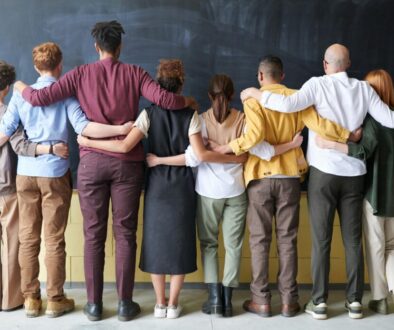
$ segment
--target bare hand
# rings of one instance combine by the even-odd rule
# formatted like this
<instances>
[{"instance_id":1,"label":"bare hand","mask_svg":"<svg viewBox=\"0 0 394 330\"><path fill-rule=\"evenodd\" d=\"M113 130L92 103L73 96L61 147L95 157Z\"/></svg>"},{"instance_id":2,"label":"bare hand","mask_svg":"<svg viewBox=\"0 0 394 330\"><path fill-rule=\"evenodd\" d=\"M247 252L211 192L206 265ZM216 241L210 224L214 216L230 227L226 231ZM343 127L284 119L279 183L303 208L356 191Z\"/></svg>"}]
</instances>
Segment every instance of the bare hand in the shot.
<instances>
[{"instance_id":1,"label":"bare hand","mask_svg":"<svg viewBox=\"0 0 394 330\"><path fill-rule=\"evenodd\" d=\"M16 81L14 84L13 90L18 92L22 94L23 91L27 86L24 82L20 81Z\"/></svg>"},{"instance_id":2,"label":"bare hand","mask_svg":"<svg viewBox=\"0 0 394 330\"><path fill-rule=\"evenodd\" d=\"M319 135L316 135L315 137L315 141L318 147L322 148L323 149L329 149L330 147L330 143L331 141L325 139Z\"/></svg>"},{"instance_id":3,"label":"bare hand","mask_svg":"<svg viewBox=\"0 0 394 330\"><path fill-rule=\"evenodd\" d=\"M125 123L122 125L122 134L120 135L126 135L131 131L133 127L134 121L130 121Z\"/></svg>"},{"instance_id":4,"label":"bare hand","mask_svg":"<svg viewBox=\"0 0 394 330\"><path fill-rule=\"evenodd\" d=\"M53 145L53 154L60 157L64 159L67 159L69 156L69 149L68 145L62 142L58 143Z\"/></svg>"},{"instance_id":5,"label":"bare hand","mask_svg":"<svg viewBox=\"0 0 394 330\"><path fill-rule=\"evenodd\" d=\"M197 102L194 97L184 97L185 99L185 107L189 107L195 110L195 111L199 111L199 106Z\"/></svg>"},{"instance_id":6,"label":"bare hand","mask_svg":"<svg viewBox=\"0 0 394 330\"><path fill-rule=\"evenodd\" d=\"M292 143L294 148L300 147L303 141L303 136L301 135L301 131L297 133L296 134L293 138Z\"/></svg>"},{"instance_id":7,"label":"bare hand","mask_svg":"<svg viewBox=\"0 0 394 330\"><path fill-rule=\"evenodd\" d=\"M356 131L351 132L348 138L349 143L350 142L354 142L357 143L362 138L362 134L363 130L362 127L360 127L355 130Z\"/></svg>"},{"instance_id":8,"label":"bare hand","mask_svg":"<svg viewBox=\"0 0 394 330\"><path fill-rule=\"evenodd\" d=\"M243 90L240 94L241 101L244 102L249 98L255 98L256 94L256 92L260 92L257 88L251 87Z\"/></svg>"},{"instance_id":9,"label":"bare hand","mask_svg":"<svg viewBox=\"0 0 394 330\"><path fill-rule=\"evenodd\" d=\"M219 145L215 147L212 148L213 151L223 154L232 153L232 149L227 144L225 145Z\"/></svg>"},{"instance_id":10,"label":"bare hand","mask_svg":"<svg viewBox=\"0 0 394 330\"><path fill-rule=\"evenodd\" d=\"M77 140L79 145L87 147L89 142L89 139L81 135L78 135Z\"/></svg>"},{"instance_id":11,"label":"bare hand","mask_svg":"<svg viewBox=\"0 0 394 330\"><path fill-rule=\"evenodd\" d=\"M206 148L209 150L214 150L214 148L216 148L220 146L219 144L212 140L208 139L207 142Z\"/></svg>"},{"instance_id":12,"label":"bare hand","mask_svg":"<svg viewBox=\"0 0 394 330\"><path fill-rule=\"evenodd\" d=\"M154 167L160 165L159 159L161 158L155 155L156 154L148 153L146 159L149 168L150 167Z\"/></svg>"}]
</instances>

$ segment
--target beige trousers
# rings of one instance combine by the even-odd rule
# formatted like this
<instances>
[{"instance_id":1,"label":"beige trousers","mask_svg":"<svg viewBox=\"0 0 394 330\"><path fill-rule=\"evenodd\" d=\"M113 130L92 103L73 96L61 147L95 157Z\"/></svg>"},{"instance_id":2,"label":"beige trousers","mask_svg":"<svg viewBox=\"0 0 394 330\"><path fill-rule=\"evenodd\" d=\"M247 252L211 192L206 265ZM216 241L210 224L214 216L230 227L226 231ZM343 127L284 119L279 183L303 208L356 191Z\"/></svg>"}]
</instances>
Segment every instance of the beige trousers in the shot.
<instances>
[{"instance_id":1,"label":"beige trousers","mask_svg":"<svg viewBox=\"0 0 394 330\"><path fill-rule=\"evenodd\" d=\"M47 272L46 292L49 301L56 301L61 300L64 296L63 286L65 281L65 263L66 259L65 244L65 239L64 235L67 223L72 191L70 173L68 172L63 177L55 178L34 177L17 175L16 182L20 214L19 231L20 246L19 251L19 262L21 269L21 287L24 298L31 297L36 299L40 297L40 284L38 280L39 270L39 262L38 258L40 250L42 226L44 233L44 238L46 250L45 261Z\"/></svg>"},{"instance_id":2,"label":"beige trousers","mask_svg":"<svg viewBox=\"0 0 394 330\"><path fill-rule=\"evenodd\" d=\"M372 212L372 208L368 201L364 199L363 208L363 225L365 241L366 258L369 276L371 291L373 300L379 300L387 297L390 291L394 292L394 218L380 217L374 216Z\"/></svg>"},{"instance_id":3,"label":"beige trousers","mask_svg":"<svg viewBox=\"0 0 394 330\"><path fill-rule=\"evenodd\" d=\"M20 270L18 260L18 252L19 246L18 231L19 227L18 220L18 212L17 195L15 194L0 196L0 220L1 252L0 275L0 295L1 309L4 310L12 309L23 304L23 297L21 291L21 285Z\"/></svg>"}]
</instances>

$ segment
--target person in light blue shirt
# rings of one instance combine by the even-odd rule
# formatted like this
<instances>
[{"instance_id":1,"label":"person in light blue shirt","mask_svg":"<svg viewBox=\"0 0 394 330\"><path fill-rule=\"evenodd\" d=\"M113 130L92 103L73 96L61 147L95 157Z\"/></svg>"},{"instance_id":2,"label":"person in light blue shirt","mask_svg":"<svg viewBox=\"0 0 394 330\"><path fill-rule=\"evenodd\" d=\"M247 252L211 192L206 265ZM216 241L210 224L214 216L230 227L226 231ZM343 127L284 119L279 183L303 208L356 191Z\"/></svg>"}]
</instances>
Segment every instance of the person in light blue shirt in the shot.
<instances>
[{"instance_id":1,"label":"person in light blue shirt","mask_svg":"<svg viewBox=\"0 0 394 330\"><path fill-rule=\"evenodd\" d=\"M21 269L21 289L25 299L24 304L26 316L35 317L39 315L42 304L39 280L38 282L39 266L38 256L40 248L42 226L44 231L46 250L45 262L47 270L47 295L48 301L45 314L50 317L56 317L74 309L74 300L65 297L63 289L65 278L65 243L64 234L66 227L72 191L68 159L61 158L53 154L53 146L60 142L67 143L69 137L67 125L68 119L77 133L96 138L125 135L131 130L131 122L123 125L113 126L90 122L86 117L76 99L69 99L44 107L34 107L23 100L20 94L15 92L3 117L0 124L0 146L5 143L22 123L29 141L49 145L50 154L41 155L35 158L31 157L18 156L16 187L20 214L19 231L20 246L19 251L19 261ZM33 60L36 71L41 75L33 86L38 89L43 88L53 83L60 77L62 70L62 53L58 45L51 43L45 43L34 47L33 52Z\"/></svg>"}]
</instances>

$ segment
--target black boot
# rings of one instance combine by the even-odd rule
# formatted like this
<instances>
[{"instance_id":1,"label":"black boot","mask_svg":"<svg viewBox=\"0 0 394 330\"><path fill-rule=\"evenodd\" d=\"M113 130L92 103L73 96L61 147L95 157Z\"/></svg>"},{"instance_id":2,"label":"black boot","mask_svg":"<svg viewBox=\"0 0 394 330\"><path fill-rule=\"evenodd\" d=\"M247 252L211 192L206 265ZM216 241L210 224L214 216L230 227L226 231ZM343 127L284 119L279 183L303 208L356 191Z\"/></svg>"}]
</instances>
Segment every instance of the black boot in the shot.
<instances>
[{"instance_id":1,"label":"black boot","mask_svg":"<svg viewBox=\"0 0 394 330\"><path fill-rule=\"evenodd\" d=\"M222 292L222 285L219 283L212 283L208 284L208 292L209 296L207 301L203 304L202 309L203 313L208 314L222 315L223 311Z\"/></svg>"},{"instance_id":2,"label":"black boot","mask_svg":"<svg viewBox=\"0 0 394 330\"><path fill-rule=\"evenodd\" d=\"M225 317L229 317L233 316L232 301L232 293L233 289L234 288L230 287L223 286L223 291L222 289L223 295L223 316Z\"/></svg>"}]
</instances>

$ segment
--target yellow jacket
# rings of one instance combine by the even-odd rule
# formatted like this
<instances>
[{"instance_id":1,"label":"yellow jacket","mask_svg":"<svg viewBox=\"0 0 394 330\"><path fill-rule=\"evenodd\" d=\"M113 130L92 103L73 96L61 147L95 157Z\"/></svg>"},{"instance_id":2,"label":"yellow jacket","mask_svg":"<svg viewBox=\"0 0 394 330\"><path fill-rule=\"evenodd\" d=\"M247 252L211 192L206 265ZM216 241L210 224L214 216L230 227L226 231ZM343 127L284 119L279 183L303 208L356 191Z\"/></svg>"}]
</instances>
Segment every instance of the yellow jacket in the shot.
<instances>
[{"instance_id":1,"label":"yellow jacket","mask_svg":"<svg viewBox=\"0 0 394 330\"><path fill-rule=\"evenodd\" d=\"M244 111L246 119L246 132L240 137L230 142L230 146L234 153L238 155L244 153L263 140L273 145L286 143L291 141L296 133L300 131L306 126L325 138L341 142L346 142L350 133L348 130L329 120L319 116L312 106L302 111L293 113L282 113L263 108L256 99L247 99L244 103ZM275 175L298 176L302 177L307 172L308 167L301 147L290 150L282 155L275 156L269 161L263 160L256 156L250 154L248 159L244 166L244 176L246 185L253 180ZM289 89L285 86L280 84L272 84L261 88L261 90L268 90L274 93L285 95L290 95L297 91Z\"/></svg>"}]
</instances>

